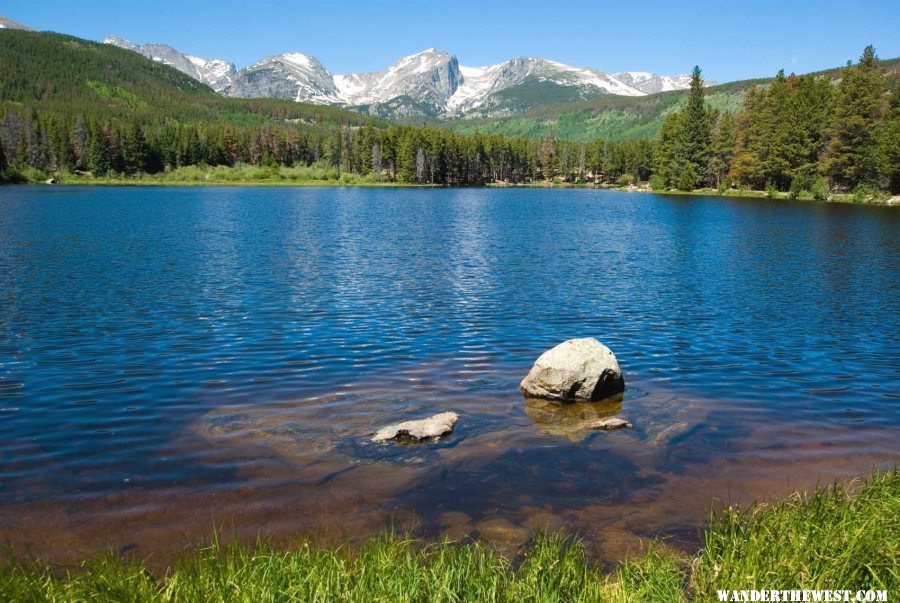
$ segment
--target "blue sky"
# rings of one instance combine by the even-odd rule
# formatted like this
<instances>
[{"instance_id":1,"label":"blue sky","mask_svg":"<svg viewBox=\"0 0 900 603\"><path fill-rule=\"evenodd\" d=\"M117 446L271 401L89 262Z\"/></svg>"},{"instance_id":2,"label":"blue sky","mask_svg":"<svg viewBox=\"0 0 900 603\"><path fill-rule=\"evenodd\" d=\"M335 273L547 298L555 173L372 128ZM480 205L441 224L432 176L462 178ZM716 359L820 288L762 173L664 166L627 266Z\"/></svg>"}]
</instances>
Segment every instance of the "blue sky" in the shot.
<instances>
[{"instance_id":1,"label":"blue sky","mask_svg":"<svg viewBox=\"0 0 900 603\"><path fill-rule=\"evenodd\" d=\"M378 70L402 56L433 47L455 54L463 65L476 66L495 63L517 56L537 56L608 71L641 70L666 74L683 73L699 63L708 79L723 81L773 75L779 68L800 73L840 65L859 56L865 44L873 44L881 58L900 57L900 0L857 2L803 2L787 0L761 2L621 0L614 2L562 0L492 2L488 0L365 2L333 0L327 2L203 1L102 2L95 0L6 0L0 7L0 13L41 30L52 30L97 40L113 33L139 43L160 42L205 58L225 58L243 67L265 56L293 50L316 56L334 73Z\"/></svg>"}]
</instances>

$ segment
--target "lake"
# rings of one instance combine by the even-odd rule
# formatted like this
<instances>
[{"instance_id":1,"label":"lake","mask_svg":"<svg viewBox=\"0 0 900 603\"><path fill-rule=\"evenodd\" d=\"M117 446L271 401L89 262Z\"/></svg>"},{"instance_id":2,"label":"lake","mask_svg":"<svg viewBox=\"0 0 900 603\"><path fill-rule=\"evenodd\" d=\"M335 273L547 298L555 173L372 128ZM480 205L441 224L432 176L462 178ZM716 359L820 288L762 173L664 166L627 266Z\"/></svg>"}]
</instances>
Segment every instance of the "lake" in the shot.
<instances>
[{"instance_id":1,"label":"lake","mask_svg":"<svg viewBox=\"0 0 900 603\"><path fill-rule=\"evenodd\" d=\"M285 543L303 536L350 543L391 526L429 538L479 537L513 547L537 529L579 532L599 558L615 560L651 537L691 550L713 504L744 504L900 463L900 210L889 208L752 199L673 197L608 191L533 189L73 188L0 187L0 539L19 549L67 563L108 548L141 556L172 553L221 529L247 539L262 533ZM565 339L592 335L616 352L627 383L622 404L558 406L524 401L517 385L540 353ZM367 440L382 425L446 410L462 415L453 434L434 444L377 446ZM582 429L583 419L614 414L632 421L634 429L599 434Z\"/></svg>"}]
</instances>

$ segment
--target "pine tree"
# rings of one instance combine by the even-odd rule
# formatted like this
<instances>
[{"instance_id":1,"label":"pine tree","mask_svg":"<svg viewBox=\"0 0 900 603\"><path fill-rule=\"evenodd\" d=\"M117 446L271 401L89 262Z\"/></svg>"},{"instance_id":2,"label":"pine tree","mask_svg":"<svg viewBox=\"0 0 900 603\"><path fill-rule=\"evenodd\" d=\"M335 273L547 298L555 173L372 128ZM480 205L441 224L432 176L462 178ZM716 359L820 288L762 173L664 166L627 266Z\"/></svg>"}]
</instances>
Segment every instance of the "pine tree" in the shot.
<instances>
[{"instance_id":1,"label":"pine tree","mask_svg":"<svg viewBox=\"0 0 900 603\"><path fill-rule=\"evenodd\" d=\"M682 119L682 114L677 112L668 114L661 127L654 157L654 173L661 178L665 187L670 188L676 187L676 181L681 171L682 160L679 155L679 150L683 136ZM604 170L608 173L608 169Z\"/></svg>"},{"instance_id":2,"label":"pine tree","mask_svg":"<svg viewBox=\"0 0 900 603\"><path fill-rule=\"evenodd\" d=\"M790 100L790 86L784 73L781 69L770 86L763 95L763 101L760 106L760 115L756 118L761 122L759 126L763 134L757 137L756 157L758 162L756 169L759 178L767 187L772 186L779 190L785 190L791 181L790 141L793 124L789 110Z\"/></svg>"},{"instance_id":3,"label":"pine tree","mask_svg":"<svg viewBox=\"0 0 900 603\"><path fill-rule=\"evenodd\" d=\"M106 137L99 127L95 127L90 133L88 150L89 166L93 174L97 176L102 176L107 174L112 168L112 163L106 139Z\"/></svg>"},{"instance_id":4,"label":"pine tree","mask_svg":"<svg viewBox=\"0 0 900 603\"><path fill-rule=\"evenodd\" d=\"M735 119L732 113L725 112L718 118L713 143L711 147L710 172L713 178L716 188L720 188L726 176L731 169L732 160L736 139Z\"/></svg>"},{"instance_id":5,"label":"pine tree","mask_svg":"<svg viewBox=\"0 0 900 603\"><path fill-rule=\"evenodd\" d=\"M424 148L422 146L418 146L416 150L415 161L415 181L419 183L424 183L426 171L426 156Z\"/></svg>"},{"instance_id":6,"label":"pine tree","mask_svg":"<svg viewBox=\"0 0 900 603\"><path fill-rule=\"evenodd\" d=\"M382 163L380 146L377 142L373 142L371 150L371 170L376 180L380 181L382 178Z\"/></svg>"},{"instance_id":7,"label":"pine tree","mask_svg":"<svg viewBox=\"0 0 900 603\"><path fill-rule=\"evenodd\" d=\"M139 125L135 123L125 130L122 136L122 153L125 173L130 174L149 171L149 151L145 137L142 129Z\"/></svg>"},{"instance_id":8,"label":"pine tree","mask_svg":"<svg viewBox=\"0 0 900 603\"><path fill-rule=\"evenodd\" d=\"M430 128L427 130L428 150L427 155L429 159L428 163L429 173L429 178L431 183L441 183L446 181L446 154L445 137L436 129Z\"/></svg>"},{"instance_id":9,"label":"pine tree","mask_svg":"<svg viewBox=\"0 0 900 603\"><path fill-rule=\"evenodd\" d=\"M791 186L792 190L800 189L809 190L817 178L818 164L826 143L833 100L833 87L827 79L809 75L798 77L791 76L791 93L788 111L790 118L790 135L787 140L792 181Z\"/></svg>"},{"instance_id":10,"label":"pine tree","mask_svg":"<svg viewBox=\"0 0 900 603\"><path fill-rule=\"evenodd\" d=\"M698 179L695 186L705 180L709 163L712 125L710 119L710 115L705 103L701 70L699 66L695 66L692 72L690 90L687 104L683 110L679 154L682 160L690 164ZM683 178L685 173L683 169L679 178Z\"/></svg>"},{"instance_id":11,"label":"pine tree","mask_svg":"<svg viewBox=\"0 0 900 603\"><path fill-rule=\"evenodd\" d=\"M653 157L653 170L665 187L676 187L683 190L691 190L709 181L712 133L715 114L707 108L704 97L702 73L698 65L692 70L691 85L687 103L681 111L669 114L662 124L655 153ZM622 173L622 165L616 170Z\"/></svg>"},{"instance_id":12,"label":"pine tree","mask_svg":"<svg viewBox=\"0 0 900 603\"><path fill-rule=\"evenodd\" d=\"M4 182L6 178L6 174L8 166L5 154L3 148L2 142L0 142L0 182Z\"/></svg>"},{"instance_id":13,"label":"pine tree","mask_svg":"<svg viewBox=\"0 0 900 603\"><path fill-rule=\"evenodd\" d=\"M220 144L223 150L223 157L227 165L233 166L236 162L238 158L238 146L236 134L233 126L228 125L222 131Z\"/></svg>"},{"instance_id":14,"label":"pine tree","mask_svg":"<svg viewBox=\"0 0 900 603\"><path fill-rule=\"evenodd\" d=\"M89 133L82 114L76 116L74 127L72 133L72 145L74 154L76 170L88 170L88 141Z\"/></svg>"},{"instance_id":15,"label":"pine tree","mask_svg":"<svg viewBox=\"0 0 900 603\"><path fill-rule=\"evenodd\" d=\"M548 130L546 135L542 143L540 153L540 160L542 172L545 179L550 180L554 174L554 167L557 148L552 130Z\"/></svg>"},{"instance_id":16,"label":"pine tree","mask_svg":"<svg viewBox=\"0 0 900 603\"><path fill-rule=\"evenodd\" d=\"M846 68L838 88L831 126L831 138L822 165L823 170L837 185L850 189L860 185L878 185L882 176L878 148L878 132L886 114L885 79L872 46L867 46L857 65Z\"/></svg>"},{"instance_id":17,"label":"pine tree","mask_svg":"<svg viewBox=\"0 0 900 603\"><path fill-rule=\"evenodd\" d=\"M888 187L891 193L896 194L900 193L900 88L895 88L891 100L891 108L889 117L886 121L881 133L880 152L883 170L888 180Z\"/></svg>"}]
</instances>

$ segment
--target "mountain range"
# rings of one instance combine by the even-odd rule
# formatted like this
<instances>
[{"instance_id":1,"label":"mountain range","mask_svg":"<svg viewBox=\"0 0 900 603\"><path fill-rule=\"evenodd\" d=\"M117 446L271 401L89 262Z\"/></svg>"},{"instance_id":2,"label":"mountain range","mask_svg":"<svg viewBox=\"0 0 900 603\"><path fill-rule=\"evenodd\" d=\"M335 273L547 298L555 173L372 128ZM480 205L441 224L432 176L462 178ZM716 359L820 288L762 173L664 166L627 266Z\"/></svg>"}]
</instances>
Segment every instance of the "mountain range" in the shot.
<instances>
[{"instance_id":1,"label":"mountain range","mask_svg":"<svg viewBox=\"0 0 900 603\"><path fill-rule=\"evenodd\" d=\"M417 117L491 117L511 115L547 100L557 102L587 100L605 95L642 96L689 87L690 77L686 75L662 76L645 72L623 72L611 74L595 69L574 67L548 59L523 57L484 67L468 67L459 64L455 56L433 48L402 58L382 71L334 75L315 57L298 52L289 52L267 57L243 69L226 60L199 58L162 44L139 45L112 35L102 42L137 52L157 62L169 65L208 85L223 95L244 98L273 98L345 107L369 114L397 119Z\"/></svg>"}]
</instances>

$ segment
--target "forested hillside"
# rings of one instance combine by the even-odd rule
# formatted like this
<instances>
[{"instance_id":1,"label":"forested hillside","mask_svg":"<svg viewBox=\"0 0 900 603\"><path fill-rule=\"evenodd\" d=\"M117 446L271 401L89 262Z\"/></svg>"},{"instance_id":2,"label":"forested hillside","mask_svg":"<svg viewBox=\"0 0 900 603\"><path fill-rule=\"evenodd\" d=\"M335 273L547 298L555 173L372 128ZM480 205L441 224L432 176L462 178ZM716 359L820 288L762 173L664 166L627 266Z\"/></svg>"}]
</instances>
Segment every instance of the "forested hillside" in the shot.
<instances>
[{"instance_id":1,"label":"forested hillside","mask_svg":"<svg viewBox=\"0 0 900 603\"><path fill-rule=\"evenodd\" d=\"M557 139L586 142L599 138L612 141L657 137L667 115L685 105L689 94L687 90L666 92L644 97L630 97L606 95L588 101L547 103L503 117L477 118L440 122L446 127L464 133L488 133L536 139L541 139L551 130ZM705 88L706 101L718 111L737 113L749 88L770 85L774 78L763 78L716 85ZM896 87L900 81L900 58L880 62L890 87ZM843 69L832 69L812 74L835 82L841 78Z\"/></svg>"},{"instance_id":2,"label":"forested hillside","mask_svg":"<svg viewBox=\"0 0 900 603\"><path fill-rule=\"evenodd\" d=\"M293 119L325 126L344 124L387 123L337 108L264 99L250 101L224 98L196 80L172 68L118 48L65 35L4 29L0 34L0 100L20 104L31 104L38 100L41 108L64 114L79 113L88 119L122 117L146 123L167 119L185 123L232 123L238 125L263 124Z\"/></svg>"}]
</instances>

